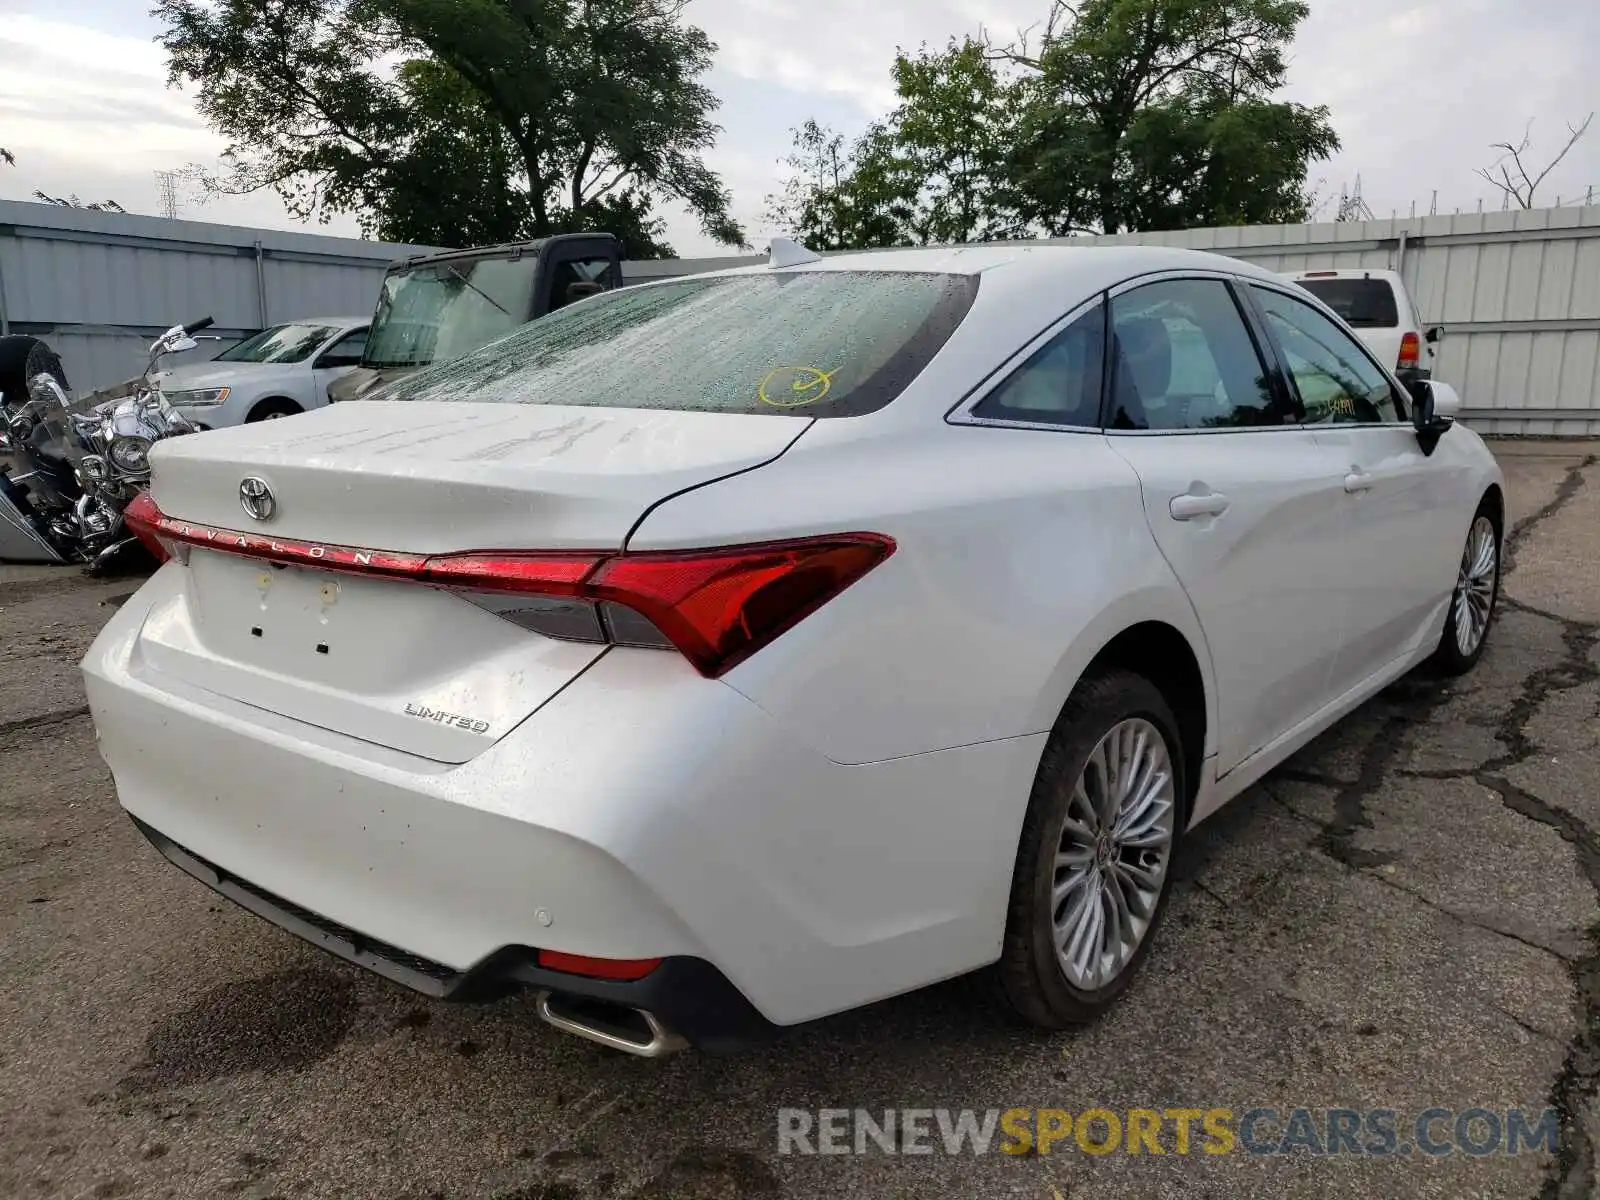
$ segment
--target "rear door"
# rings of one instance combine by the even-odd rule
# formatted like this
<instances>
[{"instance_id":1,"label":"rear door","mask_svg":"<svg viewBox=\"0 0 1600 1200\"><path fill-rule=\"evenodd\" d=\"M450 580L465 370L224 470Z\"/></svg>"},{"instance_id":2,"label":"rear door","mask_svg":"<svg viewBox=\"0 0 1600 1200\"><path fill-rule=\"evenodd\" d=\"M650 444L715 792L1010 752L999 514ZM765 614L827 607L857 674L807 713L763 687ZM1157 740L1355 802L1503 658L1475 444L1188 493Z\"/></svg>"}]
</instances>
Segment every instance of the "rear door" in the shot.
<instances>
[{"instance_id":1,"label":"rear door","mask_svg":"<svg viewBox=\"0 0 1600 1200\"><path fill-rule=\"evenodd\" d=\"M1219 775L1236 766L1325 705L1342 635L1343 608L1337 583L1342 475L1336 455L1299 424L1280 382L1263 362L1232 284L1224 275L1182 275L1132 283L1111 295L1113 363L1108 431L1111 445L1133 466L1141 481L1150 530L1196 608L1208 642L1217 686Z\"/></svg>"},{"instance_id":2,"label":"rear door","mask_svg":"<svg viewBox=\"0 0 1600 1200\"><path fill-rule=\"evenodd\" d=\"M1342 495L1337 498L1346 531L1339 548L1338 590L1344 597L1347 644L1334 678L1340 692L1359 686L1398 658L1415 652L1421 640L1437 636L1441 605L1450 594L1465 533L1461 514L1471 512L1470 473L1450 452L1423 455L1401 390L1355 339L1316 308L1285 290L1253 284L1249 292L1264 315L1264 324L1319 443L1338 459L1343 475Z\"/></svg>"}]
</instances>

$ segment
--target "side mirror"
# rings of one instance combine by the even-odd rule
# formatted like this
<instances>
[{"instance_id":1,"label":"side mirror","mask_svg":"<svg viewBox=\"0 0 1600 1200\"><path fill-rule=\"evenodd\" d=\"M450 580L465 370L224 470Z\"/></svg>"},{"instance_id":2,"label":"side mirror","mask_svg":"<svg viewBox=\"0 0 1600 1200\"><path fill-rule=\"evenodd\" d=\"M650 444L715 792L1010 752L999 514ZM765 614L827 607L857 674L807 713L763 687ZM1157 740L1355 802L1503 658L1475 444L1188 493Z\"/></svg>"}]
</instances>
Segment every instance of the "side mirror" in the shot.
<instances>
[{"instance_id":1,"label":"side mirror","mask_svg":"<svg viewBox=\"0 0 1600 1200\"><path fill-rule=\"evenodd\" d=\"M1452 385L1438 380L1428 380L1433 403L1433 414L1435 419L1449 419L1453 420L1459 416L1463 406L1460 395Z\"/></svg>"},{"instance_id":2,"label":"side mirror","mask_svg":"<svg viewBox=\"0 0 1600 1200\"><path fill-rule=\"evenodd\" d=\"M1425 339L1428 344L1436 344L1443 335L1444 330L1442 326L1433 326L1426 330L1424 335Z\"/></svg>"},{"instance_id":3,"label":"side mirror","mask_svg":"<svg viewBox=\"0 0 1600 1200\"><path fill-rule=\"evenodd\" d=\"M1408 382L1407 386L1412 398L1412 418L1420 446L1425 455L1431 455L1442 437L1453 425L1453 415L1460 412L1461 401L1458 393L1450 385L1428 379L1417 379Z\"/></svg>"}]
</instances>

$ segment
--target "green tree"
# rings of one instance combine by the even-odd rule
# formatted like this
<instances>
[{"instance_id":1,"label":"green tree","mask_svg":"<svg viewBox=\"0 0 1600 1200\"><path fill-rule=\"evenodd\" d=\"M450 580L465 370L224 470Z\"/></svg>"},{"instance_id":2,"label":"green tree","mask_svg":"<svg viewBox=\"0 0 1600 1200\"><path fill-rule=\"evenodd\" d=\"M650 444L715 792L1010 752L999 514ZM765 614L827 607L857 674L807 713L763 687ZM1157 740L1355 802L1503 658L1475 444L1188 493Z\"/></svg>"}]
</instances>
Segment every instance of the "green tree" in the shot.
<instances>
[{"instance_id":1,"label":"green tree","mask_svg":"<svg viewBox=\"0 0 1600 1200\"><path fill-rule=\"evenodd\" d=\"M485 110L476 93L452 70L426 58L405 61L395 73L401 101L413 122L404 141L392 147L362 188L360 218L364 233L386 241L430 245L488 245L518 239L531 224L527 191L521 185L517 153L501 125Z\"/></svg>"},{"instance_id":2,"label":"green tree","mask_svg":"<svg viewBox=\"0 0 1600 1200\"><path fill-rule=\"evenodd\" d=\"M896 199L881 190L876 157L866 171L857 161L857 150L866 146L868 138L848 147L842 134L811 119L792 132L793 146L783 162L791 171L782 191L766 198L766 219L770 225L818 250L845 250L907 244L896 218ZM864 152L870 157L875 153L869 146Z\"/></svg>"},{"instance_id":3,"label":"green tree","mask_svg":"<svg viewBox=\"0 0 1600 1200\"><path fill-rule=\"evenodd\" d=\"M991 239L1021 231L1007 204L1007 147L1011 138L1013 86L1001 79L981 44L970 39L952 40L943 52L897 53L892 69L900 104L883 120L872 125L848 148L842 135L811 120L794 132L793 151L785 161L791 172L783 192L768 198L768 221L800 234L814 249L840 249L949 243Z\"/></svg>"},{"instance_id":4,"label":"green tree","mask_svg":"<svg viewBox=\"0 0 1600 1200\"><path fill-rule=\"evenodd\" d=\"M870 130L856 151L861 182L892 199L890 213L899 228L902 241L917 244L958 243L1016 235L1022 229L1009 208L1008 151L1013 135L1016 86L1001 78L981 43L968 38L951 41L943 52L897 53L892 72L900 103L885 121Z\"/></svg>"},{"instance_id":5,"label":"green tree","mask_svg":"<svg viewBox=\"0 0 1600 1200\"><path fill-rule=\"evenodd\" d=\"M480 243L620 224L616 232L646 252L663 252L653 206L664 201L684 202L716 240L742 245L744 235L729 213L730 196L701 156L714 143L716 98L699 82L715 49L703 32L681 22L681 0L182 0L161 0L153 13L163 21L170 82L197 85L200 113L229 140L223 191L274 189L301 218L356 212L372 234L438 244Z\"/></svg>"},{"instance_id":6,"label":"green tree","mask_svg":"<svg viewBox=\"0 0 1600 1200\"><path fill-rule=\"evenodd\" d=\"M1339 148L1326 109L1273 101L1286 79L1285 51L1309 10L1304 0L1087 0L1074 12L1058 0L1036 51L1026 41L992 53L1021 71L1021 118L1010 172L1020 215L1055 235L1086 229L1103 231L1303 220L1308 165Z\"/></svg>"},{"instance_id":7,"label":"green tree","mask_svg":"<svg viewBox=\"0 0 1600 1200\"><path fill-rule=\"evenodd\" d=\"M819 247L942 243L1013 237L1304 220L1312 197L1307 185L1308 165L1339 147L1325 109L1274 101L1286 75L1284 52L1308 10L1303 0L1085 0L1077 10L1057 0L1040 36L998 49L987 38L954 40L942 52L899 53L892 68L899 105L846 150L842 138L811 123L797 132L788 188L768 206Z\"/></svg>"}]
</instances>

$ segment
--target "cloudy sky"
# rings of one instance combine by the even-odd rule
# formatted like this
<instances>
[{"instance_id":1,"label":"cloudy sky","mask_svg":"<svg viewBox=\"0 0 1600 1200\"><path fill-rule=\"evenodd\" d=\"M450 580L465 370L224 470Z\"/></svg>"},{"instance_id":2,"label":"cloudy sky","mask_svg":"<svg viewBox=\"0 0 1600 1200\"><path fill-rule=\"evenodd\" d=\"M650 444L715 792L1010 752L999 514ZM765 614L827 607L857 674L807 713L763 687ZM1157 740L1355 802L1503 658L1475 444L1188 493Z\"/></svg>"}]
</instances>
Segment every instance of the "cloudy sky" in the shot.
<instances>
[{"instance_id":1,"label":"cloudy sky","mask_svg":"<svg viewBox=\"0 0 1600 1200\"><path fill-rule=\"evenodd\" d=\"M1600 4L1571 0L1312 0L1312 14L1293 49L1290 99L1329 106L1344 150L1312 171L1333 198L1359 177L1367 204L1380 216L1427 210L1436 189L1441 212L1500 202L1472 169L1493 161L1492 141L1519 140L1531 118L1534 155L1560 148L1567 126L1600 106L1600 77L1593 58L1600 43ZM0 0L0 144L16 154L16 168L0 168L0 199L28 199L35 188L88 200L113 197L134 213L159 211L153 171L214 162L222 144L201 122L183 93L168 89L146 0ZM985 25L1000 32L1041 19L1047 0L696 0L688 12L721 47L709 83L722 99L723 136L710 160L734 192L737 212L752 234L763 234L763 199L779 185L789 129L811 116L852 134L893 104L887 69L897 46L936 45ZM1569 199L1592 185L1600 197L1600 123L1541 188L1541 197ZM297 227L270 194L191 205L185 216L237 224ZM669 212L670 239L684 255L712 250L690 218ZM322 232L354 234L354 221L336 217Z\"/></svg>"}]
</instances>

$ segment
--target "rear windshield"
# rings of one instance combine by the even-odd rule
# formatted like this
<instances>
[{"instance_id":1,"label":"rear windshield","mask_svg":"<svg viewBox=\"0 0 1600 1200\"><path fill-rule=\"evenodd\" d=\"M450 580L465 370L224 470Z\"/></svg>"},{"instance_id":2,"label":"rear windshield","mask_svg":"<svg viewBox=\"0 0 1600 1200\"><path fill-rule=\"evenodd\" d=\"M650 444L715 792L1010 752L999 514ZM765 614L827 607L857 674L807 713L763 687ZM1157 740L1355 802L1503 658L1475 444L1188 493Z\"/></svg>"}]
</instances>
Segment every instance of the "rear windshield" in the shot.
<instances>
[{"instance_id":1,"label":"rear windshield","mask_svg":"<svg viewBox=\"0 0 1600 1200\"><path fill-rule=\"evenodd\" d=\"M472 354L402 378L374 399L547 404L827 417L860 415L886 405L914 379L963 319L976 294L977 276L906 272L814 271L685 279L605 293L547 316Z\"/></svg>"},{"instance_id":2,"label":"rear windshield","mask_svg":"<svg viewBox=\"0 0 1600 1200\"><path fill-rule=\"evenodd\" d=\"M1298 279L1300 285L1310 291L1353 328L1381 328L1398 326L1399 318L1396 300L1391 284L1387 280L1356 278Z\"/></svg>"},{"instance_id":3,"label":"rear windshield","mask_svg":"<svg viewBox=\"0 0 1600 1200\"><path fill-rule=\"evenodd\" d=\"M215 361L249 363L293 363L305 360L324 342L338 331L336 326L297 324L289 324L265 330L229 348L216 356Z\"/></svg>"}]
</instances>

